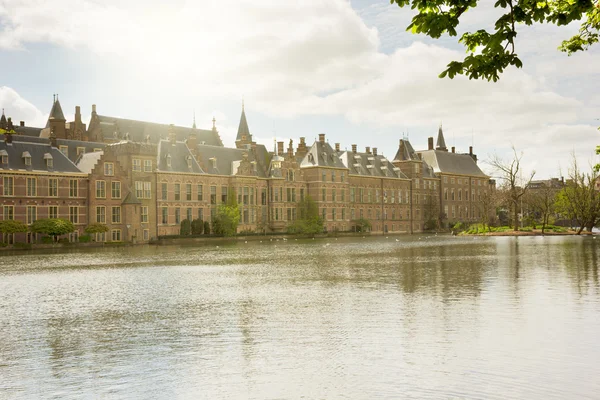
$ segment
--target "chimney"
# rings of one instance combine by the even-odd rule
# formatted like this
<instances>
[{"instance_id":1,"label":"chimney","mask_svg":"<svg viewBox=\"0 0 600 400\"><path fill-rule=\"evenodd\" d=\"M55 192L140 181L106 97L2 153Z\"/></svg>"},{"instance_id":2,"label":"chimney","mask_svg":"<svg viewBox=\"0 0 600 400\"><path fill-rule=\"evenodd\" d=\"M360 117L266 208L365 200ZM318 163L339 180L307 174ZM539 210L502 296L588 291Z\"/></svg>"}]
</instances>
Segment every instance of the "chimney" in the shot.
<instances>
[{"instance_id":1,"label":"chimney","mask_svg":"<svg viewBox=\"0 0 600 400\"><path fill-rule=\"evenodd\" d=\"M453 145L451 149L452 153L455 153L455 148Z\"/></svg>"},{"instance_id":2,"label":"chimney","mask_svg":"<svg viewBox=\"0 0 600 400\"><path fill-rule=\"evenodd\" d=\"M288 155L288 157L292 158L294 154L293 143L293 141L294 140L290 139L287 151Z\"/></svg>"},{"instance_id":3,"label":"chimney","mask_svg":"<svg viewBox=\"0 0 600 400\"><path fill-rule=\"evenodd\" d=\"M277 154L279 155L283 155L284 151L284 142L282 141L278 142L277 143Z\"/></svg>"},{"instance_id":4,"label":"chimney","mask_svg":"<svg viewBox=\"0 0 600 400\"><path fill-rule=\"evenodd\" d=\"M92 113L95 114L96 112L96 104L92 104Z\"/></svg>"},{"instance_id":5,"label":"chimney","mask_svg":"<svg viewBox=\"0 0 600 400\"><path fill-rule=\"evenodd\" d=\"M429 137L428 140L428 150L433 150L434 148L434 139L433 137Z\"/></svg>"},{"instance_id":6,"label":"chimney","mask_svg":"<svg viewBox=\"0 0 600 400\"><path fill-rule=\"evenodd\" d=\"M374 147L373 150L373 155L376 156L377 156L377 148Z\"/></svg>"},{"instance_id":7,"label":"chimney","mask_svg":"<svg viewBox=\"0 0 600 400\"><path fill-rule=\"evenodd\" d=\"M356 144L352 144L352 152L355 153L357 152L357 146Z\"/></svg>"},{"instance_id":8,"label":"chimney","mask_svg":"<svg viewBox=\"0 0 600 400\"><path fill-rule=\"evenodd\" d=\"M57 148L58 146L57 144L55 131L53 127L52 127L50 131L49 139L51 147Z\"/></svg>"},{"instance_id":9,"label":"chimney","mask_svg":"<svg viewBox=\"0 0 600 400\"><path fill-rule=\"evenodd\" d=\"M300 157L303 157L307 152L305 137L300 137L300 141L297 148L296 155Z\"/></svg>"},{"instance_id":10,"label":"chimney","mask_svg":"<svg viewBox=\"0 0 600 400\"><path fill-rule=\"evenodd\" d=\"M4 140L7 145L12 145L12 134L10 133L5 133L4 136Z\"/></svg>"},{"instance_id":11,"label":"chimney","mask_svg":"<svg viewBox=\"0 0 600 400\"><path fill-rule=\"evenodd\" d=\"M198 144L197 140L197 136L195 132L191 132L193 133L190 133L186 143L189 149L194 153L195 153Z\"/></svg>"},{"instance_id":12,"label":"chimney","mask_svg":"<svg viewBox=\"0 0 600 400\"><path fill-rule=\"evenodd\" d=\"M366 149L366 151L364 151L368 154L371 154L371 151L369 146L367 146Z\"/></svg>"},{"instance_id":13,"label":"chimney","mask_svg":"<svg viewBox=\"0 0 600 400\"><path fill-rule=\"evenodd\" d=\"M81 122L81 117L80 106L76 106L75 115L75 122Z\"/></svg>"},{"instance_id":14,"label":"chimney","mask_svg":"<svg viewBox=\"0 0 600 400\"><path fill-rule=\"evenodd\" d=\"M25 127L25 121L20 121L20 127Z\"/></svg>"},{"instance_id":15,"label":"chimney","mask_svg":"<svg viewBox=\"0 0 600 400\"><path fill-rule=\"evenodd\" d=\"M400 140L399 143L399 151L400 155L403 159L404 156L405 150L405 142L402 140Z\"/></svg>"},{"instance_id":16,"label":"chimney","mask_svg":"<svg viewBox=\"0 0 600 400\"><path fill-rule=\"evenodd\" d=\"M170 124L168 130L168 139L171 145L175 145L176 141L176 134L174 130L174 125L172 124Z\"/></svg>"},{"instance_id":17,"label":"chimney","mask_svg":"<svg viewBox=\"0 0 600 400\"><path fill-rule=\"evenodd\" d=\"M335 143L335 151L338 152L340 151L340 143Z\"/></svg>"},{"instance_id":18,"label":"chimney","mask_svg":"<svg viewBox=\"0 0 600 400\"><path fill-rule=\"evenodd\" d=\"M12 121L12 118L10 117L8 117L7 122L7 127L9 131L13 130L14 128Z\"/></svg>"},{"instance_id":19,"label":"chimney","mask_svg":"<svg viewBox=\"0 0 600 400\"><path fill-rule=\"evenodd\" d=\"M320 135L319 133L319 142L321 143L325 143L325 134L321 133Z\"/></svg>"},{"instance_id":20,"label":"chimney","mask_svg":"<svg viewBox=\"0 0 600 400\"><path fill-rule=\"evenodd\" d=\"M472 157L473 153L473 147L471 146L469 146L469 155L471 155Z\"/></svg>"}]
</instances>

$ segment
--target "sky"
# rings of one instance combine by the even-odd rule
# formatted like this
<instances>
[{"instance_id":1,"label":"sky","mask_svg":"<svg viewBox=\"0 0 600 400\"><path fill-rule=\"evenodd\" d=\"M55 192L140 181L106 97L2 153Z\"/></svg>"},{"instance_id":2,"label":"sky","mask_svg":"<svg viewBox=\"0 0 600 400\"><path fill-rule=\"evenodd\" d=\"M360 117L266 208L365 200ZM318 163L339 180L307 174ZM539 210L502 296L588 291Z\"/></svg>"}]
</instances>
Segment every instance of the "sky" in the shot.
<instances>
[{"instance_id":1,"label":"sky","mask_svg":"<svg viewBox=\"0 0 600 400\"><path fill-rule=\"evenodd\" d=\"M324 132L329 143L341 143L342 148L373 146L390 159L396 154L399 138L408 137L416 150L427 148L427 137L436 135L442 123L447 145L465 153L472 144L482 169L493 176L497 175L486 162L495 154L509 160L514 145L526 171L535 170L537 179L565 176L573 153L583 166L599 161L593 150L600 144L600 45L569 57L557 50L559 44L578 30L577 23L562 28L551 25L518 26L516 50L525 64L522 69L508 68L498 82L437 78L448 62L460 59L466 54L455 36L435 40L405 31L415 13L383 0L304 0L300 1L254 0L155 1L151 0L79 0L2 0L0 10L0 105L15 122L22 120L29 126L45 126L54 93L58 93L66 118L72 118L76 105L81 106L84 121L89 121L92 103L97 105L98 114L191 127L194 115L199 128L211 129L213 115L225 145L233 147L243 101L253 139L272 148L273 139L298 142L300 136L311 142ZM491 27L503 10L494 9L492 1L482 1L480 6L465 13L459 32Z\"/></svg>"}]
</instances>

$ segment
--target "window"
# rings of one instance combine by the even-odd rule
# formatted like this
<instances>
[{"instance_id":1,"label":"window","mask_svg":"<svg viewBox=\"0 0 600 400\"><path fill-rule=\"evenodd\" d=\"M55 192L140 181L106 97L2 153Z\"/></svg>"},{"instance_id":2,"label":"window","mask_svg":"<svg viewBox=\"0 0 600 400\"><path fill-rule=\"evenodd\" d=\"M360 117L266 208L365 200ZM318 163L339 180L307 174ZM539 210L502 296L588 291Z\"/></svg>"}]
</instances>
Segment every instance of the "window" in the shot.
<instances>
[{"instance_id":1,"label":"window","mask_svg":"<svg viewBox=\"0 0 600 400\"><path fill-rule=\"evenodd\" d=\"M69 219L71 223L77 224L78 223L79 207L77 206L69 206Z\"/></svg>"},{"instance_id":2,"label":"window","mask_svg":"<svg viewBox=\"0 0 600 400\"><path fill-rule=\"evenodd\" d=\"M322 188L322 201L326 201L326 188Z\"/></svg>"},{"instance_id":3,"label":"window","mask_svg":"<svg viewBox=\"0 0 600 400\"><path fill-rule=\"evenodd\" d=\"M167 199L168 201L168 184L163 182L162 184L161 182L161 199L166 201Z\"/></svg>"},{"instance_id":4,"label":"window","mask_svg":"<svg viewBox=\"0 0 600 400\"><path fill-rule=\"evenodd\" d=\"M26 195L29 197L37 196L37 179L35 178L27 178L26 183Z\"/></svg>"},{"instance_id":5,"label":"window","mask_svg":"<svg viewBox=\"0 0 600 400\"><path fill-rule=\"evenodd\" d=\"M292 197L291 201L294 202L296 202L296 190L297 189L293 188L291 190Z\"/></svg>"},{"instance_id":6,"label":"window","mask_svg":"<svg viewBox=\"0 0 600 400\"><path fill-rule=\"evenodd\" d=\"M210 186L210 204L214 205L215 203L216 205L216 186Z\"/></svg>"},{"instance_id":7,"label":"window","mask_svg":"<svg viewBox=\"0 0 600 400\"><path fill-rule=\"evenodd\" d=\"M300 201L304 201L305 197L304 188L301 188L300 191Z\"/></svg>"},{"instance_id":8,"label":"window","mask_svg":"<svg viewBox=\"0 0 600 400\"><path fill-rule=\"evenodd\" d=\"M174 200L179 201L181 196L181 184L179 183L177 183L175 184L174 197L175 195Z\"/></svg>"},{"instance_id":9,"label":"window","mask_svg":"<svg viewBox=\"0 0 600 400\"><path fill-rule=\"evenodd\" d=\"M186 199L187 201L191 201L192 199L192 185L193 184L190 183L186 184Z\"/></svg>"},{"instance_id":10,"label":"window","mask_svg":"<svg viewBox=\"0 0 600 400\"><path fill-rule=\"evenodd\" d=\"M48 218L58 218L58 206L49 206L48 209Z\"/></svg>"},{"instance_id":11,"label":"window","mask_svg":"<svg viewBox=\"0 0 600 400\"><path fill-rule=\"evenodd\" d=\"M419 179L415 179L415 189L419 189L420 187L420 183Z\"/></svg>"},{"instance_id":12,"label":"window","mask_svg":"<svg viewBox=\"0 0 600 400\"><path fill-rule=\"evenodd\" d=\"M69 197L78 197L78 181L74 179L70 179L69 184Z\"/></svg>"},{"instance_id":13,"label":"window","mask_svg":"<svg viewBox=\"0 0 600 400\"><path fill-rule=\"evenodd\" d=\"M334 220L335 222L336 218L336 210L334 207L332 210L332 220Z\"/></svg>"},{"instance_id":14,"label":"window","mask_svg":"<svg viewBox=\"0 0 600 400\"><path fill-rule=\"evenodd\" d=\"M81 155L85 153L85 147L77 147L76 153L78 158Z\"/></svg>"},{"instance_id":15,"label":"window","mask_svg":"<svg viewBox=\"0 0 600 400\"><path fill-rule=\"evenodd\" d=\"M4 220L13 220L14 218L14 206L10 205L7 205L3 206L3 212Z\"/></svg>"},{"instance_id":16,"label":"window","mask_svg":"<svg viewBox=\"0 0 600 400\"><path fill-rule=\"evenodd\" d=\"M443 179L443 183L447 184L448 182L447 176L444 176Z\"/></svg>"},{"instance_id":17,"label":"window","mask_svg":"<svg viewBox=\"0 0 600 400\"><path fill-rule=\"evenodd\" d=\"M192 219L193 221L192 208L187 208L186 211L186 219L188 219L191 223Z\"/></svg>"},{"instance_id":18,"label":"window","mask_svg":"<svg viewBox=\"0 0 600 400\"><path fill-rule=\"evenodd\" d=\"M49 178L48 183L48 196L51 197L57 197L58 195L58 179L56 178Z\"/></svg>"},{"instance_id":19,"label":"window","mask_svg":"<svg viewBox=\"0 0 600 400\"><path fill-rule=\"evenodd\" d=\"M322 181L325 182L326 180L326 172L324 171L322 171Z\"/></svg>"},{"instance_id":20,"label":"window","mask_svg":"<svg viewBox=\"0 0 600 400\"><path fill-rule=\"evenodd\" d=\"M197 214L198 218L199 219L203 221L204 219L203 214L203 210L202 208L198 208L197 210Z\"/></svg>"},{"instance_id":21,"label":"window","mask_svg":"<svg viewBox=\"0 0 600 400\"><path fill-rule=\"evenodd\" d=\"M380 201L380 192L377 188L375 191L375 199L376 203L379 203Z\"/></svg>"},{"instance_id":22,"label":"window","mask_svg":"<svg viewBox=\"0 0 600 400\"><path fill-rule=\"evenodd\" d=\"M175 211L175 222L176 224L180 224L181 220L181 212L180 208L176 208Z\"/></svg>"},{"instance_id":23,"label":"window","mask_svg":"<svg viewBox=\"0 0 600 400\"><path fill-rule=\"evenodd\" d=\"M370 188L368 191L368 203L372 203L372 191Z\"/></svg>"},{"instance_id":24,"label":"window","mask_svg":"<svg viewBox=\"0 0 600 400\"><path fill-rule=\"evenodd\" d=\"M197 185L197 200L199 201L203 201L203 185Z\"/></svg>"},{"instance_id":25,"label":"window","mask_svg":"<svg viewBox=\"0 0 600 400\"><path fill-rule=\"evenodd\" d=\"M335 171L332 171L331 176L331 181L334 182L335 182Z\"/></svg>"},{"instance_id":26,"label":"window","mask_svg":"<svg viewBox=\"0 0 600 400\"><path fill-rule=\"evenodd\" d=\"M133 171L141 171L141 160L139 159L133 159L132 162L133 167Z\"/></svg>"},{"instance_id":27,"label":"window","mask_svg":"<svg viewBox=\"0 0 600 400\"><path fill-rule=\"evenodd\" d=\"M121 197L121 182L116 181L112 181L114 182L111 182L111 197L114 199L120 199Z\"/></svg>"},{"instance_id":28,"label":"window","mask_svg":"<svg viewBox=\"0 0 600 400\"><path fill-rule=\"evenodd\" d=\"M147 199L151 199L151 182L145 182L143 183L144 189L144 196L143 198Z\"/></svg>"},{"instance_id":29,"label":"window","mask_svg":"<svg viewBox=\"0 0 600 400\"><path fill-rule=\"evenodd\" d=\"M147 223L148 221L148 207L146 206L142 206L141 209L141 222L143 223Z\"/></svg>"},{"instance_id":30,"label":"window","mask_svg":"<svg viewBox=\"0 0 600 400\"><path fill-rule=\"evenodd\" d=\"M452 189L451 194L451 200L454 201L455 199L455 194L454 189Z\"/></svg>"},{"instance_id":31,"label":"window","mask_svg":"<svg viewBox=\"0 0 600 400\"><path fill-rule=\"evenodd\" d=\"M244 205L248 205L249 203L249 189L248 187L244 187L243 190L243 203Z\"/></svg>"},{"instance_id":32,"label":"window","mask_svg":"<svg viewBox=\"0 0 600 400\"><path fill-rule=\"evenodd\" d=\"M448 200L448 191L446 187L444 190L444 200Z\"/></svg>"},{"instance_id":33,"label":"window","mask_svg":"<svg viewBox=\"0 0 600 400\"><path fill-rule=\"evenodd\" d=\"M342 215L341 219L343 220L347 219L346 218L345 208L342 208L341 211L342 211Z\"/></svg>"},{"instance_id":34,"label":"window","mask_svg":"<svg viewBox=\"0 0 600 400\"><path fill-rule=\"evenodd\" d=\"M116 223L121 223L121 207L119 206L113 206L112 209L112 216L111 220L113 224Z\"/></svg>"},{"instance_id":35,"label":"window","mask_svg":"<svg viewBox=\"0 0 600 400\"><path fill-rule=\"evenodd\" d=\"M162 210L162 224L168 224L168 209L167 207L163 207Z\"/></svg>"},{"instance_id":36,"label":"window","mask_svg":"<svg viewBox=\"0 0 600 400\"><path fill-rule=\"evenodd\" d=\"M451 179L451 184L455 184L455 179L453 176Z\"/></svg>"},{"instance_id":37,"label":"window","mask_svg":"<svg viewBox=\"0 0 600 400\"><path fill-rule=\"evenodd\" d=\"M144 172L152 172L152 160L144 160Z\"/></svg>"},{"instance_id":38,"label":"window","mask_svg":"<svg viewBox=\"0 0 600 400\"><path fill-rule=\"evenodd\" d=\"M135 184L135 194L138 199L144 198L143 197L143 182L139 181L136 181Z\"/></svg>"},{"instance_id":39,"label":"window","mask_svg":"<svg viewBox=\"0 0 600 400\"><path fill-rule=\"evenodd\" d=\"M326 210L324 207L322 210L322 220L325 221L326 219Z\"/></svg>"},{"instance_id":40,"label":"window","mask_svg":"<svg viewBox=\"0 0 600 400\"><path fill-rule=\"evenodd\" d=\"M45 156L46 162L46 164L48 168L53 168L53 159L50 157L46 158Z\"/></svg>"},{"instance_id":41,"label":"window","mask_svg":"<svg viewBox=\"0 0 600 400\"><path fill-rule=\"evenodd\" d=\"M119 229L113 229L111 232L111 237L112 241L121 241L121 230Z\"/></svg>"},{"instance_id":42,"label":"window","mask_svg":"<svg viewBox=\"0 0 600 400\"><path fill-rule=\"evenodd\" d=\"M106 182L104 181L96 181L96 198L105 198L106 196Z\"/></svg>"},{"instance_id":43,"label":"window","mask_svg":"<svg viewBox=\"0 0 600 400\"><path fill-rule=\"evenodd\" d=\"M97 206L96 209L96 222L99 223L106 223L106 207L104 206Z\"/></svg>"},{"instance_id":44,"label":"window","mask_svg":"<svg viewBox=\"0 0 600 400\"><path fill-rule=\"evenodd\" d=\"M350 189L350 202L354 203L355 201L355 189L356 188L352 187Z\"/></svg>"},{"instance_id":45,"label":"window","mask_svg":"<svg viewBox=\"0 0 600 400\"><path fill-rule=\"evenodd\" d=\"M148 241L149 239L149 231L148 229L144 229L143 232L143 239L144 241Z\"/></svg>"},{"instance_id":46,"label":"window","mask_svg":"<svg viewBox=\"0 0 600 400\"><path fill-rule=\"evenodd\" d=\"M113 176L114 174L114 165L113 163L105 162L104 165L104 175L109 176Z\"/></svg>"},{"instance_id":47,"label":"window","mask_svg":"<svg viewBox=\"0 0 600 400\"><path fill-rule=\"evenodd\" d=\"M68 146L62 145L60 145L59 148L60 152L67 157L68 157Z\"/></svg>"},{"instance_id":48,"label":"window","mask_svg":"<svg viewBox=\"0 0 600 400\"><path fill-rule=\"evenodd\" d=\"M228 190L227 186L221 186L221 203L226 204L227 202L227 190ZM241 193L240 194L241 196Z\"/></svg>"},{"instance_id":49,"label":"window","mask_svg":"<svg viewBox=\"0 0 600 400\"><path fill-rule=\"evenodd\" d=\"M13 196L14 194L14 178L12 177L3 177L3 195L6 196Z\"/></svg>"},{"instance_id":50,"label":"window","mask_svg":"<svg viewBox=\"0 0 600 400\"><path fill-rule=\"evenodd\" d=\"M336 200L336 189L332 189L332 202L335 202Z\"/></svg>"},{"instance_id":51,"label":"window","mask_svg":"<svg viewBox=\"0 0 600 400\"><path fill-rule=\"evenodd\" d=\"M341 175L341 182L344 182L345 180L345 174L342 170Z\"/></svg>"},{"instance_id":52,"label":"window","mask_svg":"<svg viewBox=\"0 0 600 400\"><path fill-rule=\"evenodd\" d=\"M4 164L8 164L8 155L6 151L4 149L1 153L1 163Z\"/></svg>"}]
</instances>

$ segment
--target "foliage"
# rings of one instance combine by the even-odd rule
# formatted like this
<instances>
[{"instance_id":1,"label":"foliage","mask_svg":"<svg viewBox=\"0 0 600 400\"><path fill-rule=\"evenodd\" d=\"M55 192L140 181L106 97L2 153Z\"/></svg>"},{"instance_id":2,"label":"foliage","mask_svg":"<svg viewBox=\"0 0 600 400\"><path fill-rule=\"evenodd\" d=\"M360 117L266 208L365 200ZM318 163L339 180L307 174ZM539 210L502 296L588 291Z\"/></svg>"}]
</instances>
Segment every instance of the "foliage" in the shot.
<instances>
[{"instance_id":1,"label":"foliage","mask_svg":"<svg viewBox=\"0 0 600 400\"><path fill-rule=\"evenodd\" d=\"M30 225L30 232L45 234L51 236L55 238L59 236L73 232L75 229L73 223L65 219L55 218L38 219Z\"/></svg>"},{"instance_id":2,"label":"foliage","mask_svg":"<svg viewBox=\"0 0 600 400\"><path fill-rule=\"evenodd\" d=\"M542 187L534 191L530 191L526 199L528 206L534 211L534 215L540 218L542 225L542 233L544 233L547 225L548 225L550 216L555 213L555 206L558 190L549 185L543 184Z\"/></svg>"},{"instance_id":3,"label":"foliage","mask_svg":"<svg viewBox=\"0 0 600 400\"><path fill-rule=\"evenodd\" d=\"M353 220L352 222L354 229L355 232L366 232L371 230L372 226L371 222L367 219L363 218L358 218L360 219Z\"/></svg>"},{"instance_id":4,"label":"foliage","mask_svg":"<svg viewBox=\"0 0 600 400\"><path fill-rule=\"evenodd\" d=\"M12 234L16 233L20 233L27 232L28 228L27 227L23 222L15 220L2 220L4 221L0 221L0 233Z\"/></svg>"},{"instance_id":5,"label":"foliage","mask_svg":"<svg viewBox=\"0 0 600 400\"><path fill-rule=\"evenodd\" d=\"M471 224L467 229L462 232L464 234L478 234L486 232L509 232L513 230L512 226L507 226L493 227L488 225L480 224ZM557 233L563 233L567 232L567 229L563 227L551 225L547 225L545 232L551 231ZM528 232L532 232L535 228L532 226L526 226L520 231Z\"/></svg>"},{"instance_id":6,"label":"foliage","mask_svg":"<svg viewBox=\"0 0 600 400\"><path fill-rule=\"evenodd\" d=\"M191 233L191 224L190 220L186 218L187 219L182 220L180 224L180 235L184 236L186 235L190 235Z\"/></svg>"},{"instance_id":7,"label":"foliage","mask_svg":"<svg viewBox=\"0 0 600 400\"><path fill-rule=\"evenodd\" d=\"M495 154L489 162L496 172L500 174L500 178L503 182L502 192L505 194L505 198L513 213L513 227L516 232L518 229L518 213L519 201L526 193L535 174L535 170L523 180L522 176L521 163L522 153L518 156L516 150L513 146L513 151L514 155L512 160L504 161Z\"/></svg>"},{"instance_id":8,"label":"foliage","mask_svg":"<svg viewBox=\"0 0 600 400\"><path fill-rule=\"evenodd\" d=\"M85 232L89 234L104 233L109 231L109 229L107 225L100 223L91 223L85 228Z\"/></svg>"},{"instance_id":9,"label":"foliage","mask_svg":"<svg viewBox=\"0 0 600 400\"><path fill-rule=\"evenodd\" d=\"M215 217L213 220L213 233L228 237L233 236L237 233L237 229L240 219L240 210L237 201L235 191L231 188L228 190L227 203L219 206Z\"/></svg>"},{"instance_id":10,"label":"foliage","mask_svg":"<svg viewBox=\"0 0 600 400\"><path fill-rule=\"evenodd\" d=\"M464 32L458 41L466 47L468 55L461 61L451 61L440 75L441 78L446 77L453 78L458 74L463 74L472 79L484 79L496 81L507 66L522 67L522 62L516 52L517 25L521 24L532 25L536 23L549 23L561 26L586 18L581 24L579 33L562 43L560 50L569 54L586 49L598 41L598 32L600 28L600 5L598 0L558 0L542 1L520 0L496 0L495 7L499 14L493 29L479 29L473 32ZM401 7L410 7L418 12L413 18L407 29L414 33L422 33L435 39L439 38L444 34L458 36L457 28L464 13L484 3L484 0L390 0Z\"/></svg>"},{"instance_id":11,"label":"foliage","mask_svg":"<svg viewBox=\"0 0 600 400\"><path fill-rule=\"evenodd\" d=\"M204 222L200 219L193 219L191 223L191 234L194 235L198 235L203 233L204 229Z\"/></svg>"},{"instance_id":12,"label":"foliage","mask_svg":"<svg viewBox=\"0 0 600 400\"><path fill-rule=\"evenodd\" d=\"M288 233L292 234L315 235L323 232L323 221L319 213L318 206L310 196L306 196L298 205L298 212L299 218L291 223L287 228Z\"/></svg>"},{"instance_id":13,"label":"foliage","mask_svg":"<svg viewBox=\"0 0 600 400\"><path fill-rule=\"evenodd\" d=\"M208 221L204 221L203 232L205 234L210 234L211 232L210 227L210 223Z\"/></svg>"},{"instance_id":14,"label":"foliage","mask_svg":"<svg viewBox=\"0 0 600 400\"><path fill-rule=\"evenodd\" d=\"M92 238L91 235L87 234L85 235L83 235L79 236L79 242L82 243L87 243L91 242Z\"/></svg>"},{"instance_id":15,"label":"foliage","mask_svg":"<svg viewBox=\"0 0 600 400\"><path fill-rule=\"evenodd\" d=\"M54 243L54 238L50 236L43 236L41 239L41 243L45 244L49 244Z\"/></svg>"}]
</instances>

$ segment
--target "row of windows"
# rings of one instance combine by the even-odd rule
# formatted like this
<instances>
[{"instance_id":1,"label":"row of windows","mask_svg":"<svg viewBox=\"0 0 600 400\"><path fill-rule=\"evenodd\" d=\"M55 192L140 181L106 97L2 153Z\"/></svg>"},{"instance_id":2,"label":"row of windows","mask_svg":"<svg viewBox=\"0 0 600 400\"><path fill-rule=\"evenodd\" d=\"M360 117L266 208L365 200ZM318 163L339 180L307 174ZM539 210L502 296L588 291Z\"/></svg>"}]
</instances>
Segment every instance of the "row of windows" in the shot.
<instances>
[{"instance_id":1,"label":"row of windows","mask_svg":"<svg viewBox=\"0 0 600 400\"><path fill-rule=\"evenodd\" d=\"M132 162L132 170L135 171L141 172L142 170L142 160L140 159L133 159ZM152 172L152 160L143 160L143 171L146 172Z\"/></svg>"},{"instance_id":2,"label":"row of windows","mask_svg":"<svg viewBox=\"0 0 600 400\"><path fill-rule=\"evenodd\" d=\"M469 182L469 178L459 178L451 177L450 179L450 183L453 184L457 183L455 184L461 185L464 183L466 186ZM471 181L472 186L482 186L485 181L481 179L476 179L472 178ZM448 182L448 176L443 176L443 181L446 185Z\"/></svg>"},{"instance_id":3,"label":"row of windows","mask_svg":"<svg viewBox=\"0 0 600 400\"><path fill-rule=\"evenodd\" d=\"M48 218L57 218L61 217L58 212L58 206L45 206L28 205L26 208L26 223L31 224L38 219L38 209L43 207L47 207L47 212ZM80 213L79 206L69 206L69 213L68 218L71 222L75 224L79 223L79 215ZM4 205L2 208L3 212L3 216L4 220L13 220L15 216L14 205Z\"/></svg>"},{"instance_id":4,"label":"row of windows","mask_svg":"<svg viewBox=\"0 0 600 400\"><path fill-rule=\"evenodd\" d=\"M336 182L336 171L334 170L330 172L331 182ZM324 182L328 181L327 176L327 171L322 171L322 181ZM338 182L345 182L345 173L344 171L340 171L340 181Z\"/></svg>"},{"instance_id":5,"label":"row of windows","mask_svg":"<svg viewBox=\"0 0 600 400\"><path fill-rule=\"evenodd\" d=\"M449 206L445 204L444 208L444 212L447 218L469 218L469 207L457 206L452 205L450 208L452 214L449 214ZM471 218L480 217L482 212L476 207L471 207L471 211L470 216Z\"/></svg>"},{"instance_id":6,"label":"row of windows","mask_svg":"<svg viewBox=\"0 0 600 400\"><path fill-rule=\"evenodd\" d=\"M191 201L195 199L195 201L204 201L204 186L201 184L197 184L194 192L192 183L185 184L175 183L173 186L173 201ZM238 204L247 205L256 205L258 198L258 189L246 186L237 188L237 200ZM230 187L226 186L221 186L220 191L220 200L217 194L217 186L209 186L210 195L209 200L211 204L216 205L218 200L222 203L227 203L230 192ZM161 182L161 200L165 201L169 201L169 183ZM137 192L138 198L150 198L145 196L150 194L150 182L144 182L144 195L140 197L140 191ZM266 205L267 198L266 195L266 189L261 189L261 204ZM139 187L141 191L141 181ZM136 190L138 187L136 181Z\"/></svg>"},{"instance_id":7,"label":"row of windows","mask_svg":"<svg viewBox=\"0 0 600 400\"><path fill-rule=\"evenodd\" d=\"M423 180L423 189L436 190L437 190L437 182L435 181L427 180ZM414 183L415 189L420 189L420 179L416 178L418 179L414 179Z\"/></svg>"},{"instance_id":8,"label":"row of windows","mask_svg":"<svg viewBox=\"0 0 600 400\"><path fill-rule=\"evenodd\" d=\"M43 196L38 189L38 182L36 177L28 177L26 180L26 197L35 197L39 195ZM2 192L4 196L15 196L14 177L5 177L3 179L3 188ZM58 197L58 178L49 178L47 188L47 197ZM69 179L69 197L76 198L74 197L79 197L79 180L73 179Z\"/></svg>"},{"instance_id":9,"label":"row of windows","mask_svg":"<svg viewBox=\"0 0 600 400\"><path fill-rule=\"evenodd\" d=\"M111 222L114 224L121 223L121 206L111 206ZM96 206L96 222L101 223L106 223L106 214L107 206ZM149 219L148 218L148 206L142 206L141 208L140 221L143 223L147 223Z\"/></svg>"},{"instance_id":10,"label":"row of windows","mask_svg":"<svg viewBox=\"0 0 600 400\"><path fill-rule=\"evenodd\" d=\"M402 190L383 190L382 192L378 189L367 189L350 187L350 203L380 203L381 199L385 203L396 204L402 204L403 202ZM408 190L405 190L404 197L404 203L409 205L410 199L410 194ZM380 198L380 193L383 194L383 199ZM342 191L342 202L344 197Z\"/></svg>"},{"instance_id":11,"label":"row of windows","mask_svg":"<svg viewBox=\"0 0 600 400\"><path fill-rule=\"evenodd\" d=\"M96 181L96 198L101 199L106 198L106 181ZM117 181L113 181L111 184L111 199L121 199L121 182Z\"/></svg>"},{"instance_id":12,"label":"row of windows","mask_svg":"<svg viewBox=\"0 0 600 400\"><path fill-rule=\"evenodd\" d=\"M456 196L454 188L450 190L450 196L448 189L444 189L444 200L449 200L456 201L454 200L463 201L469 201L469 191L465 188L463 197L463 190L458 189ZM471 200L476 202L476 194L475 190L471 190ZM481 190L477 190L477 197L480 202L481 200L481 194L482 196Z\"/></svg>"}]
</instances>

